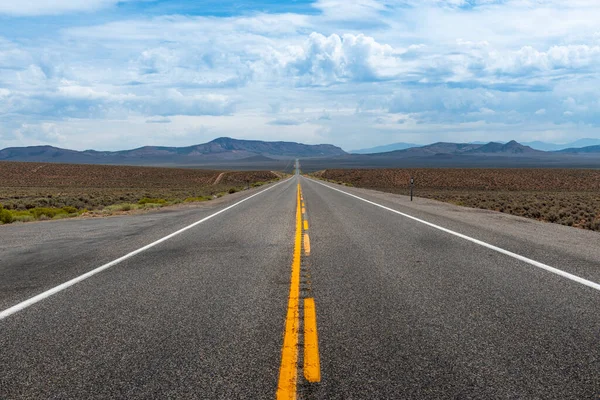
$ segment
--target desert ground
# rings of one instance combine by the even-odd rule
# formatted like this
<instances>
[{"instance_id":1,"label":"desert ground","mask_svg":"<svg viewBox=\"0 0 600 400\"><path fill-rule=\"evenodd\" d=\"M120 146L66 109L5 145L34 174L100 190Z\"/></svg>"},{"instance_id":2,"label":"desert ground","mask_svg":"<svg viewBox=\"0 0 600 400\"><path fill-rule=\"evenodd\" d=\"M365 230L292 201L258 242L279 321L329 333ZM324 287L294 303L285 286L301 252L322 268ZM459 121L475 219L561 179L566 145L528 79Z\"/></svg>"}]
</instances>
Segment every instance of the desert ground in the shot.
<instances>
[{"instance_id":1,"label":"desert ground","mask_svg":"<svg viewBox=\"0 0 600 400\"><path fill-rule=\"evenodd\" d=\"M95 216L149 209L187 202L206 201L250 187L255 187L282 177L282 174L268 171L222 171L191 169L96 165L57 164L20 162L0 162L0 219L2 223L24 222L80 216Z\"/></svg>"},{"instance_id":2,"label":"desert ground","mask_svg":"<svg viewBox=\"0 0 600 400\"><path fill-rule=\"evenodd\" d=\"M469 207L493 210L543 221L592 230L600 231L600 170L588 169L462 169L458 168L438 169L419 168L421 169L328 169L310 174L318 178L354 186L401 194L410 194L410 176L414 178L414 196L433 199Z\"/></svg>"}]
</instances>

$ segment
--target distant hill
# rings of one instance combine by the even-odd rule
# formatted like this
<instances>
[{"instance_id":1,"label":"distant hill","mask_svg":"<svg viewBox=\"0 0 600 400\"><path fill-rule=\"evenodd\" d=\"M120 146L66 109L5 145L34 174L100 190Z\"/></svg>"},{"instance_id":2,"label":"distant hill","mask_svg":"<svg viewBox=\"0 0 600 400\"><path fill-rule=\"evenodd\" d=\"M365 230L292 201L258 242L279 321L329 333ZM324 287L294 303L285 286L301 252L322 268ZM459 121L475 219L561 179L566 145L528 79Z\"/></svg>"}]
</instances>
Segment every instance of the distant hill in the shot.
<instances>
[{"instance_id":1,"label":"distant hill","mask_svg":"<svg viewBox=\"0 0 600 400\"><path fill-rule=\"evenodd\" d=\"M529 152L538 149L528 144L520 144L515 141L507 142L477 142L455 143L440 142L424 146L410 143L398 143L370 148L350 151L349 154L366 154L387 153L395 151L411 149L421 149L416 151L412 154L424 153L422 154L441 153L469 152L494 153L511 153L515 154ZM544 142L531 142L537 144L545 144ZM549 146L556 146L560 147L562 145L556 145L546 144ZM527 147L531 147L529 150Z\"/></svg>"},{"instance_id":2,"label":"distant hill","mask_svg":"<svg viewBox=\"0 0 600 400\"><path fill-rule=\"evenodd\" d=\"M447 155L513 155L511 156L530 154L543 154L544 152L538 151L522 145L515 141L511 141L505 144L493 142L485 144L463 143L456 143L440 142L425 146L384 153L372 154L368 156L375 157L395 157L399 158L408 157L421 157Z\"/></svg>"},{"instance_id":3,"label":"distant hill","mask_svg":"<svg viewBox=\"0 0 600 400\"><path fill-rule=\"evenodd\" d=\"M540 141L522 142L522 146L527 146L535 150L544 151L557 151L565 149L578 148L600 145L600 139L584 138L572 142L561 144L551 143ZM351 154L365 154L384 153L399 150L403 150L411 148L420 148L425 146L408 143L396 143L392 144L357 150L350 151ZM485 145L489 142L474 141L467 144L481 145ZM495 141L492 143L498 143L505 144L508 142L499 141Z\"/></svg>"},{"instance_id":4,"label":"distant hill","mask_svg":"<svg viewBox=\"0 0 600 400\"><path fill-rule=\"evenodd\" d=\"M463 151L465 149L469 149L477 147L477 145L440 142L429 145L383 153L374 154L368 155L374 157L421 157L439 154L451 154Z\"/></svg>"},{"instance_id":5,"label":"distant hill","mask_svg":"<svg viewBox=\"0 0 600 400\"><path fill-rule=\"evenodd\" d=\"M557 153L561 153L580 154L599 154L600 156L600 145L593 145L595 146L590 146L579 148L570 148L558 151Z\"/></svg>"},{"instance_id":6,"label":"distant hill","mask_svg":"<svg viewBox=\"0 0 600 400\"><path fill-rule=\"evenodd\" d=\"M526 154L530 155L538 153L539 154L544 153L541 151L532 149L531 147L523 145L513 140L505 144L492 142L489 143L468 151L468 153L475 154L487 154L491 153L496 154L506 154L515 155Z\"/></svg>"},{"instance_id":7,"label":"distant hill","mask_svg":"<svg viewBox=\"0 0 600 400\"><path fill-rule=\"evenodd\" d=\"M331 145L308 145L290 142L272 142L219 138L207 143L185 147L144 146L136 149L117 151L99 151L93 150L77 151L48 146L9 148L0 151L0 161L25 161L88 164L195 166L216 169L263 169L274 170L291 168L293 158L302 158L303 169L374 167L497 167L571 167L600 168L600 145L580 148L571 148L555 152L541 151L517 142L462 143L440 142L424 146L371 154L348 154L338 147Z\"/></svg>"},{"instance_id":8,"label":"distant hill","mask_svg":"<svg viewBox=\"0 0 600 400\"><path fill-rule=\"evenodd\" d=\"M72 150L62 149L50 146L31 146L29 147L17 147L0 150L0 160L11 161L29 161L52 162L61 162L82 163L89 159L89 156L81 152Z\"/></svg>"},{"instance_id":9,"label":"distant hill","mask_svg":"<svg viewBox=\"0 0 600 400\"><path fill-rule=\"evenodd\" d=\"M409 148L420 147L421 145L399 142L401 143L395 143L387 145L379 146L368 148L350 151L349 153L354 154L365 154L380 153L407 149Z\"/></svg>"},{"instance_id":10,"label":"distant hill","mask_svg":"<svg viewBox=\"0 0 600 400\"><path fill-rule=\"evenodd\" d=\"M584 138L585 139L580 139L570 143L568 143L564 146L568 146L565 148L577 148L593 146L599 146L600 144L600 139Z\"/></svg>"},{"instance_id":11,"label":"distant hill","mask_svg":"<svg viewBox=\"0 0 600 400\"><path fill-rule=\"evenodd\" d=\"M506 143L489 142L484 144L474 143L457 143L441 142L419 147L382 153L366 154L349 154L337 157L306 160L302 160L303 171L315 171L333 168L549 168L600 168L600 151L597 147L586 149L586 153L552 152L540 151L514 141Z\"/></svg>"},{"instance_id":12,"label":"distant hill","mask_svg":"<svg viewBox=\"0 0 600 400\"><path fill-rule=\"evenodd\" d=\"M348 154L340 148L329 144L309 145L292 142L270 142L254 140L240 140L222 137L207 143L185 147L146 146L131 150L113 151L99 151L93 150L77 151L48 146L17 147L0 150L0 160L7 161L26 161L72 163L103 164L121 164L150 165L171 164L175 165L188 164L216 163L240 160L263 161L278 159L325 157L333 157Z\"/></svg>"},{"instance_id":13,"label":"distant hill","mask_svg":"<svg viewBox=\"0 0 600 400\"><path fill-rule=\"evenodd\" d=\"M600 145L600 139L584 138L575 141L563 144L548 143L541 141L525 142L521 144L531 147L536 150L547 151L557 151L570 148L579 148L583 147L590 146Z\"/></svg>"}]
</instances>

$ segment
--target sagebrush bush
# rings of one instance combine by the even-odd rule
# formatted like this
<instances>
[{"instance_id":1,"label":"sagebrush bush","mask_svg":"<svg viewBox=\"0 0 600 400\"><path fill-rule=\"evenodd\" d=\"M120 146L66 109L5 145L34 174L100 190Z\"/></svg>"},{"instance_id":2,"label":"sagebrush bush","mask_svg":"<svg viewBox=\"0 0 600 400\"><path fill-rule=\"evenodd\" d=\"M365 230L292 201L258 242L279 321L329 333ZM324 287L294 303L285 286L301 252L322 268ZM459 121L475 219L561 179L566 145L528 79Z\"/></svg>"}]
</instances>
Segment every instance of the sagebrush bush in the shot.
<instances>
[{"instance_id":1,"label":"sagebrush bush","mask_svg":"<svg viewBox=\"0 0 600 400\"><path fill-rule=\"evenodd\" d=\"M184 202L199 202L212 200L212 197L208 196L200 196L196 197L189 197L184 200Z\"/></svg>"},{"instance_id":2,"label":"sagebrush bush","mask_svg":"<svg viewBox=\"0 0 600 400\"><path fill-rule=\"evenodd\" d=\"M154 203L147 203L143 205L142 208L145 209L159 208L165 205L166 204Z\"/></svg>"},{"instance_id":3,"label":"sagebrush bush","mask_svg":"<svg viewBox=\"0 0 600 400\"><path fill-rule=\"evenodd\" d=\"M62 210L66 212L67 214L71 214L79 212L78 211L78 209L74 207L70 206L64 206L66 207L62 207Z\"/></svg>"},{"instance_id":4,"label":"sagebrush bush","mask_svg":"<svg viewBox=\"0 0 600 400\"><path fill-rule=\"evenodd\" d=\"M144 197L138 201L138 204L142 205L149 204L166 204L167 202L167 200L160 198L152 198Z\"/></svg>"},{"instance_id":5,"label":"sagebrush bush","mask_svg":"<svg viewBox=\"0 0 600 400\"><path fill-rule=\"evenodd\" d=\"M35 207L37 208L30 209L29 212L37 219L42 219L42 215L48 218L54 218L56 215L61 214L69 214L61 208L41 207Z\"/></svg>"},{"instance_id":6,"label":"sagebrush bush","mask_svg":"<svg viewBox=\"0 0 600 400\"><path fill-rule=\"evenodd\" d=\"M120 204L116 204L110 205L105 207L103 211L109 212L120 211L129 211L133 209L137 209L141 207L137 206L139 205L126 203L122 203Z\"/></svg>"},{"instance_id":7,"label":"sagebrush bush","mask_svg":"<svg viewBox=\"0 0 600 400\"><path fill-rule=\"evenodd\" d=\"M0 222L4 224L8 224L14 222L14 217L10 211L3 208L0 208Z\"/></svg>"}]
</instances>

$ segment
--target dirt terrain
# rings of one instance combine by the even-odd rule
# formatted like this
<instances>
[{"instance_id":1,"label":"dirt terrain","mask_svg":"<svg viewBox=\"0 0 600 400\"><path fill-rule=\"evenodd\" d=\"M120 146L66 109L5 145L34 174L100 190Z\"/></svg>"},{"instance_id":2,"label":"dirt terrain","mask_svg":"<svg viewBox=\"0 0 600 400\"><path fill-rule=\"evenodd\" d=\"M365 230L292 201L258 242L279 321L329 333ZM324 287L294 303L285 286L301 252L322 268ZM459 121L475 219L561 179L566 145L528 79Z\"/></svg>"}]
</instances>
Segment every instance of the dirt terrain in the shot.
<instances>
[{"instance_id":1,"label":"dirt terrain","mask_svg":"<svg viewBox=\"0 0 600 400\"><path fill-rule=\"evenodd\" d=\"M354 186L401 194L409 194L410 176L415 177L414 196L434 199L464 206L493 210L534 219L587 229L600 231L600 170L583 169L424 169L330 169L313 173L315 177Z\"/></svg>"},{"instance_id":2,"label":"dirt terrain","mask_svg":"<svg viewBox=\"0 0 600 400\"><path fill-rule=\"evenodd\" d=\"M193 169L95 165L88 165L12 162L0 162L0 223L77 216L86 213L102 212L106 214L143 208L152 208L185 202L205 201L244 189L249 186L259 186L267 182L279 179L280 175L267 171L259 171L229 172Z\"/></svg>"}]
</instances>

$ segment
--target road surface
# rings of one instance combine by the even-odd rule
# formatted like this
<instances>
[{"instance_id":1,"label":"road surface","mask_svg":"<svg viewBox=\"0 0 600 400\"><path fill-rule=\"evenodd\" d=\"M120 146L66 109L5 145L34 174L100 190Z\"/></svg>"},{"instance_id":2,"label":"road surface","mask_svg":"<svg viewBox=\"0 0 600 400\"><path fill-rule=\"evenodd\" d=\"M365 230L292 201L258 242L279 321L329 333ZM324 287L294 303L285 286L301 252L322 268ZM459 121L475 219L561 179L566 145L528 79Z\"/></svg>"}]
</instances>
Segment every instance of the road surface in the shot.
<instances>
[{"instance_id":1,"label":"road surface","mask_svg":"<svg viewBox=\"0 0 600 400\"><path fill-rule=\"evenodd\" d=\"M267 399L276 398L321 399L506 399L598 399L600 391L600 234L485 211L467 209L417 198L412 204L407 197L350 188L296 176L263 189L254 189L189 208L115 218L54 221L0 227L0 399L166 398Z\"/></svg>"}]
</instances>

